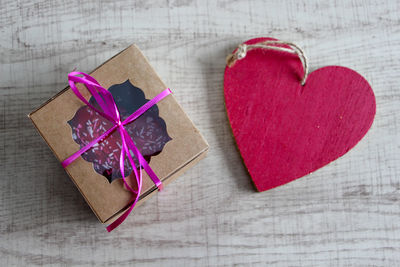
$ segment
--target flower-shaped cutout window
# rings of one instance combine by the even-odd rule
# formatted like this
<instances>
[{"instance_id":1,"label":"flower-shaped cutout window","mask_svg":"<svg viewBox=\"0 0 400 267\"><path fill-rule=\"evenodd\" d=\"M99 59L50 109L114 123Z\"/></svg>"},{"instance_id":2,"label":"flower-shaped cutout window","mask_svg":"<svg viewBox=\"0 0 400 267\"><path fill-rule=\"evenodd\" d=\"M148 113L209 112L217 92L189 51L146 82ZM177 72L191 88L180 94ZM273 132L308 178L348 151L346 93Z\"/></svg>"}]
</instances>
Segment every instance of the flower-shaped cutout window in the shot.
<instances>
[{"instance_id":1,"label":"flower-shaped cutout window","mask_svg":"<svg viewBox=\"0 0 400 267\"><path fill-rule=\"evenodd\" d=\"M168 135L165 122L159 115L158 105L154 105L137 119L125 126L128 133L143 156L146 161L150 162L151 157L158 155L163 149L166 143L172 139ZM87 161L92 163L95 171L104 176L111 182L122 177L119 167L119 161L122 144L120 135L118 131L115 131L105 139L96 144L90 149L82 154L82 158ZM78 109L74 117L68 122L72 129L72 138L82 148L94 139L102 134L114 125L109 121L87 106L85 105ZM121 84L112 85L108 91L112 94L121 116L122 121L125 119L148 101L145 97L144 92L139 88L132 85L128 79L127 81ZM129 175L133 169L126 157L125 164L125 175ZM99 107L92 96L88 102L97 108ZM137 159L132 154L135 164L135 168L139 168Z\"/></svg>"}]
</instances>

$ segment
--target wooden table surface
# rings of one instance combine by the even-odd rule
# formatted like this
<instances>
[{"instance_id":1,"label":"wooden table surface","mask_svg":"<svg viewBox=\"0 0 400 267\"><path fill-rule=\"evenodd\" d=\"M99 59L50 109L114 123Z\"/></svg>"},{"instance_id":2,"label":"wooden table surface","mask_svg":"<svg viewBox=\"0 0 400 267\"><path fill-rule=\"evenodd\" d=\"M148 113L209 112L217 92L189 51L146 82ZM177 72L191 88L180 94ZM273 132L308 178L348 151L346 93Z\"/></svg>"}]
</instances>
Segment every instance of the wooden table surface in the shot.
<instances>
[{"instance_id":1,"label":"wooden table surface","mask_svg":"<svg viewBox=\"0 0 400 267\"><path fill-rule=\"evenodd\" d=\"M0 5L0 149L0 266L63 265L107 266L114 265L173 266L251 265L308 266L400 266L400 95L399 90L400 6L398 1L200 1L185 0L175 1L29 1L1 0ZM110 234L105 231L27 117L28 113L66 86L66 74L75 68L88 72L132 43L137 43L163 80L173 89L175 96L209 142L210 148L208 157L142 206L116 230ZM312 70L328 65L343 65L358 71L371 83L377 99L377 112L373 126L364 139L345 156L308 176L286 185L263 193L256 192L238 154L225 113L223 94L223 76L226 55L240 42L256 36L270 36L294 42L303 47L308 56Z\"/></svg>"}]
</instances>

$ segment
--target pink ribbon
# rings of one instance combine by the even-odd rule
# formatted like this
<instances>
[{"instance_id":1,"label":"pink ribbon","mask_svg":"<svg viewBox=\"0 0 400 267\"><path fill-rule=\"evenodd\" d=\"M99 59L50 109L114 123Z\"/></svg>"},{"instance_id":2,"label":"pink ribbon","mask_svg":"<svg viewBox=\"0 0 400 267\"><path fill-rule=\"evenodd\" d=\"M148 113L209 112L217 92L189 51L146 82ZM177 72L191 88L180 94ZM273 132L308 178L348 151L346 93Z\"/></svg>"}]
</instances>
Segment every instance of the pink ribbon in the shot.
<instances>
[{"instance_id":1,"label":"pink ribbon","mask_svg":"<svg viewBox=\"0 0 400 267\"><path fill-rule=\"evenodd\" d=\"M169 87L138 109L122 122L121 117L115 102L110 92L101 86L94 78L87 74L80 72L72 72L68 74L68 81L71 89L79 99L92 109L105 118L112 122L115 125L101 135L93 140L63 161L61 165L65 168L84 153L96 144L104 139L114 131L118 130L121 136L122 144L120 159L120 171L125 185L127 189L136 195L135 199L128 209L115 221L107 227L107 231L110 232L121 224L127 217L133 209L137 202L140 196L142 184L142 166L159 190L163 188L162 183L143 157L126 130L124 126L132 122L150 108L168 95L172 93ZM124 164L126 154L133 169L138 187L137 191L133 190L126 180L124 170ZM85 99L77 88L75 83L83 83L102 110L96 108ZM129 151L131 151L138 160L139 164L139 171L135 166L134 161Z\"/></svg>"}]
</instances>

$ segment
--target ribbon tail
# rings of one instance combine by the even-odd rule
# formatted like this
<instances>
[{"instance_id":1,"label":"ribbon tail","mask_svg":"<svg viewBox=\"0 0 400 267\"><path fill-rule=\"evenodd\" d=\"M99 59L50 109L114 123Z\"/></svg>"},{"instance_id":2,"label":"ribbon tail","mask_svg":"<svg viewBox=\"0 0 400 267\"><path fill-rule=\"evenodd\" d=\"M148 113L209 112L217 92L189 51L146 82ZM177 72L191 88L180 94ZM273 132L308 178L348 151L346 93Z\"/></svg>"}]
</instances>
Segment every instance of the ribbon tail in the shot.
<instances>
[{"instance_id":1,"label":"ribbon tail","mask_svg":"<svg viewBox=\"0 0 400 267\"><path fill-rule=\"evenodd\" d=\"M135 202L130 206L128 210L123 213L118 219L111 224L106 227L107 231L110 232L119 226L129 215L133 209L136 204L137 201L135 199Z\"/></svg>"},{"instance_id":2,"label":"ribbon tail","mask_svg":"<svg viewBox=\"0 0 400 267\"><path fill-rule=\"evenodd\" d=\"M128 216L132 211L140 197L142 182L142 171L139 167L139 172L135 166L134 161L130 153L130 149L133 150L137 147L131 147L126 141L126 136L129 136L124 128L119 128L120 136L121 134L122 146L120 160L120 169L123 180L125 185L130 191L136 195L134 200L127 211L124 212L118 219L108 226L106 228L108 232L110 232L119 226ZM127 155L133 170L134 171L137 184L137 191L133 190L126 180L124 172L125 153ZM143 163L138 158L140 166Z\"/></svg>"},{"instance_id":3,"label":"ribbon tail","mask_svg":"<svg viewBox=\"0 0 400 267\"><path fill-rule=\"evenodd\" d=\"M130 136L125 132L123 133L127 134L125 136L126 141L128 145L131 149L135 156L138 160L140 164L140 166L142 166L146 172L160 191L163 189L163 185L161 181L154 172L149 165L140 152L137 148Z\"/></svg>"}]
</instances>

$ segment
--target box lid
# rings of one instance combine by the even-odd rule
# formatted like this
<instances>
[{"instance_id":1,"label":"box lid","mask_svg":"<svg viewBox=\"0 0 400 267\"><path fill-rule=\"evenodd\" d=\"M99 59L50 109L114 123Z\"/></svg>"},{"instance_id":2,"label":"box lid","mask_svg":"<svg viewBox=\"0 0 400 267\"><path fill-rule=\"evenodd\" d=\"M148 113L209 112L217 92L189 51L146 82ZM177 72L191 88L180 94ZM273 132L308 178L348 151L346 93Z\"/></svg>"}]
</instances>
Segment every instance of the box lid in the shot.
<instances>
[{"instance_id":1,"label":"box lid","mask_svg":"<svg viewBox=\"0 0 400 267\"><path fill-rule=\"evenodd\" d=\"M208 144L177 102L173 95L170 95L157 104L160 116L165 122L168 134L172 139L165 144L160 154L151 157L149 164L161 180L165 180L208 149ZM75 95L69 86L29 115L34 124L57 158L62 161L81 148L73 139L71 128L68 123L74 116L77 110L84 105ZM132 193L124 188L122 179L118 179L110 183L106 177L96 172L92 163L80 157L65 169L99 219L104 222L125 208L133 199ZM132 45L103 64L90 74L105 88L117 84L121 84L129 80L131 84L143 90L146 99L151 99L167 88L155 72L141 52L135 45ZM143 181L141 197L155 190L155 186L146 173L143 170ZM88 101L90 96L87 90L80 90ZM134 179L131 174L130 179Z\"/></svg>"}]
</instances>

